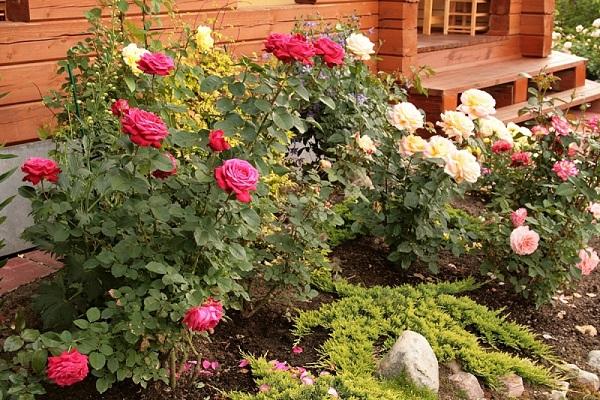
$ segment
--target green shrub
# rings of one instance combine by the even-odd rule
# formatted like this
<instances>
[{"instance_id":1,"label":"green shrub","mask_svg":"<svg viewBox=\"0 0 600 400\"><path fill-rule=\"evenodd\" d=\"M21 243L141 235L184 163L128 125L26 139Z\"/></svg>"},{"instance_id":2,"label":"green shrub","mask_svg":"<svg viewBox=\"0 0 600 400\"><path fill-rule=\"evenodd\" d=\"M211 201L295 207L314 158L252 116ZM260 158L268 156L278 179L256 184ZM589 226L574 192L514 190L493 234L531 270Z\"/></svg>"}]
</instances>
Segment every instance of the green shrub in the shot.
<instances>
[{"instance_id":1,"label":"green shrub","mask_svg":"<svg viewBox=\"0 0 600 400\"><path fill-rule=\"evenodd\" d=\"M575 29L579 24L585 27L591 25L594 20L600 17L600 0L557 0L556 3L557 10L556 15L556 23L560 26L570 31Z\"/></svg>"},{"instance_id":2,"label":"green shrub","mask_svg":"<svg viewBox=\"0 0 600 400\"><path fill-rule=\"evenodd\" d=\"M16 168L5 171L0 171L0 184L6 180L15 172ZM0 200L0 211L2 211L13 199L16 195L12 195L7 198ZM16 156L11 154L5 153L0 153L0 160L4 160L9 159L16 157ZM0 250L5 246L5 239L0 237ZM0 225L6 221L6 216L0 214ZM0 267L4 266L7 260L3 259L0 259ZM4 96L0 92L0 98ZM3 146L0 146L1 150Z\"/></svg>"}]
</instances>

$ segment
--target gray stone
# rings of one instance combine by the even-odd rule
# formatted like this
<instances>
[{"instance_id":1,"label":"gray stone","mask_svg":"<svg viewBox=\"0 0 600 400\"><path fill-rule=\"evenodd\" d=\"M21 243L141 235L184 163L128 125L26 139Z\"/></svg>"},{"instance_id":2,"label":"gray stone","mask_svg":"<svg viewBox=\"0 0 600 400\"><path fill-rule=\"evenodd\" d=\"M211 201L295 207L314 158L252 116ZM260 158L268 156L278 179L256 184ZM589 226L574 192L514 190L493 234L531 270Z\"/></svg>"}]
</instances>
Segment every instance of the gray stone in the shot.
<instances>
[{"instance_id":1,"label":"gray stone","mask_svg":"<svg viewBox=\"0 0 600 400\"><path fill-rule=\"evenodd\" d=\"M567 400L567 392L565 392L557 390L552 390L552 392L548 395L548 399L551 400Z\"/></svg>"},{"instance_id":2,"label":"gray stone","mask_svg":"<svg viewBox=\"0 0 600 400\"><path fill-rule=\"evenodd\" d=\"M465 372L457 372L450 376L449 375L449 380L455 384L455 386L465 394L467 400L480 400L485 399L485 395L483 390L480 385L476 377L472 374Z\"/></svg>"},{"instance_id":3,"label":"gray stone","mask_svg":"<svg viewBox=\"0 0 600 400\"><path fill-rule=\"evenodd\" d=\"M589 352L588 357L587 364L590 366L591 370L597 373L600 373L600 350L594 350Z\"/></svg>"},{"instance_id":4,"label":"gray stone","mask_svg":"<svg viewBox=\"0 0 600 400\"><path fill-rule=\"evenodd\" d=\"M574 364L566 364L565 367L571 374L573 386L576 386L580 388L585 389L592 392L598 391L600 387L600 381L599 377L595 374L588 371L582 370Z\"/></svg>"},{"instance_id":5,"label":"gray stone","mask_svg":"<svg viewBox=\"0 0 600 400\"><path fill-rule=\"evenodd\" d=\"M460 364L457 360L452 360L443 365L447 368L454 374L456 374L462 372L463 372L462 368Z\"/></svg>"},{"instance_id":6,"label":"gray stone","mask_svg":"<svg viewBox=\"0 0 600 400\"><path fill-rule=\"evenodd\" d=\"M406 330L398 339L388 354L379 362L379 375L385 378L393 378L404 375L412 381L418 386L427 388L437 393L439 389L439 367L437 359L430 345L423 336L415 332Z\"/></svg>"},{"instance_id":7,"label":"gray stone","mask_svg":"<svg viewBox=\"0 0 600 400\"><path fill-rule=\"evenodd\" d=\"M522 396L524 392L525 388L524 389L523 379L519 376L515 374L511 374L500 378L500 382L501 382L503 386L502 390L503 394L509 398L517 398Z\"/></svg>"},{"instance_id":8,"label":"gray stone","mask_svg":"<svg viewBox=\"0 0 600 400\"><path fill-rule=\"evenodd\" d=\"M14 199L1 213L8 217L4 224L0 225L0 238L6 239L6 247L0 250L0 256L18 252L33 247L33 245L21 239L20 236L24 229L34 223L29 215L30 209L30 201L17 195ZM23 175L19 168L29 157L47 157L48 152L52 147L52 142L48 140L12 146L0 149L0 153L17 155L15 158L0 161L0 173L4 173L10 169L17 167L17 169L10 178L0 184L0 202L12 195L16 195L19 187L26 184L22 180Z\"/></svg>"}]
</instances>

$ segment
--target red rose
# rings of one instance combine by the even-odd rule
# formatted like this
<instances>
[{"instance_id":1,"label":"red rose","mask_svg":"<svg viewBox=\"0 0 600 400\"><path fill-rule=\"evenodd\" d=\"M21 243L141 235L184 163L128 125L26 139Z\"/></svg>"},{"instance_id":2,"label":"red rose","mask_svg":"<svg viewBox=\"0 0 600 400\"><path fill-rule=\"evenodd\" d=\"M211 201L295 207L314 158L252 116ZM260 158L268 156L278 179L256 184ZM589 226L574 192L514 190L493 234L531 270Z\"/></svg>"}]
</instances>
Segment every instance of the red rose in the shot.
<instances>
[{"instance_id":1,"label":"red rose","mask_svg":"<svg viewBox=\"0 0 600 400\"><path fill-rule=\"evenodd\" d=\"M174 70L174 63L172 58L162 53L152 53L148 52L144 53L138 62L138 66L144 73L163 76L169 75L170 71Z\"/></svg>"},{"instance_id":2,"label":"red rose","mask_svg":"<svg viewBox=\"0 0 600 400\"><path fill-rule=\"evenodd\" d=\"M251 201L250 191L255 191L259 177L259 173L251 164L244 160L236 159L231 159L223 162L221 166L217 167L214 172L216 181L219 187L229 193L235 193L238 201L246 203Z\"/></svg>"},{"instance_id":3,"label":"red rose","mask_svg":"<svg viewBox=\"0 0 600 400\"><path fill-rule=\"evenodd\" d=\"M337 65L342 65L344 60L345 52L342 46L337 43L326 37L321 37L313 43L317 55L321 55L323 59L327 66L331 68Z\"/></svg>"},{"instance_id":4,"label":"red rose","mask_svg":"<svg viewBox=\"0 0 600 400\"><path fill-rule=\"evenodd\" d=\"M161 148L161 142L169 133L166 124L156 114L136 108L131 108L128 113L121 118L122 129L125 134L129 135L132 142L140 146L145 147L152 146L157 148Z\"/></svg>"},{"instance_id":5,"label":"red rose","mask_svg":"<svg viewBox=\"0 0 600 400\"><path fill-rule=\"evenodd\" d=\"M58 165L55 161L49 159L36 157L32 157L25 162L21 168L22 171L25 175L22 181L28 181L35 185L44 180L54 183L58 181L59 175L61 171Z\"/></svg>"},{"instance_id":6,"label":"red rose","mask_svg":"<svg viewBox=\"0 0 600 400\"><path fill-rule=\"evenodd\" d=\"M213 151L217 152L221 152L227 150L231 148L230 144L225 140L223 130L214 130L209 133L209 146Z\"/></svg>"},{"instance_id":7,"label":"red rose","mask_svg":"<svg viewBox=\"0 0 600 400\"><path fill-rule=\"evenodd\" d=\"M114 102L111 108L112 114L118 117L122 117L125 114L129 112L130 107L128 101L124 99L118 99L118 100Z\"/></svg>"},{"instance_id":8,"label":"red rose","mask_svg":"<svg viewBox=\"0 0 600 400\"><path fill-rule=\"evenodd\" d=\"M190 308L186 313L182 322L191 330L196 331L208 331L214 329L220 321L223 315L223 307L221 303L209 297L201 306Z\"/></svg>"},{"instance_id":9,"label":"red rose","mask_svg":"<svg viewBox=\"0 0 600 400\"><path fill-rule=\"evenodd\" d=\"M66 351L58 356L54 356L48 357L47 375L49 380L60 386L69 386L79 382L85 379L89 372L88 365L88 357L80 353L75 349L68 352Z\"/></svg>"},{"instance_id":10,"label":"red rose","mask_svg":"<svg viewBox=\"0 0 600 400\"><path fill-rule=\"evenodd\" d=\"M316 55L314 45L308 41L304 36L300 34L296 34L291 37L287 44L287 51L290 57L295 60L300 62L306 65L312 65L313 63L312 57Z\"/></svg>"},{"instance_id":11,"label":"red rose","mask_svg":"<svg viewBox=\"0 0 600 400\"><path fill-rule=\"evenodd\" d=\"M501 139L493 143L493 144L491 148L492 152L497 153L502 153L510 151L513 147L512 143L506 140Z\"/></svg>"},{"instance_id":12,"label":"red rose","mask_svg":"<svg viewBox=\"0 0 600 400\"><path fill-rule=\"evenodd\" d=\"M295 60L308 65L314 64L311 58L315 55L315 47L301 34L292 35L286 34L274 33L269 35L265 42L265 51L272 54L280 60L284 62L289 63Z\"/></svg>"},{"instance_id":13,"label":"red rose","mask_svg":"<svg viewBox=\"0 0 600 400\"><path fill-rule=\"evenodd\" d=\"M172 167L172 169L168 171L158 170L153 171L152 174L155 177L161 179L165 179L177 173L177 159L170 153L165 151L164 155L165 155L170 159Z\"/></svg>"},{"instance_id":14,"label":"red rose","mask_svg":"<svg viewBox=\"0 0 600 400\"><path fill-rule=\"evenodd\" d=\"M527 152L516 152L518 153L514 153L511 157L511 166L513 167L530 165L532 161L531 157L531 153Z\"/></svg>"}]
</instances>

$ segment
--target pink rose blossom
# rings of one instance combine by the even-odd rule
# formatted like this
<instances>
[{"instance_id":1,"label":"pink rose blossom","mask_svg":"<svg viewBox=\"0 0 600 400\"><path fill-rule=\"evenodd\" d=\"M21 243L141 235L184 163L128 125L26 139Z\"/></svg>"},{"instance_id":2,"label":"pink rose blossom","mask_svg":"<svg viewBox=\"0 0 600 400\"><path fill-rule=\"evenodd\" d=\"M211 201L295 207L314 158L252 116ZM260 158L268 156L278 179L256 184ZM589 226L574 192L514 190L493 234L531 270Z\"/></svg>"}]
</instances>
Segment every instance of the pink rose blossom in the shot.
<instances>
[{"instance_id":1,"label":"pink rose blossom","mask_svg":"<svg viewBox=\"0 0 600 400\"><path fill-rule=\"evenodd\" d=\"M169 75L169 74L174 68L174 63L172 58L162 53L155 53L146 52L142 56L138 62L139 69L148 74L163 76Z\"/></svg>"},{"instance_id":2,"label":"pink rose blossom","mask_svg":"<svg viewBox=\"0 0 600 400\"><path fill-rule=\"evenodd\" d=\"M511 219L512 223L515 228L523 225L524 224L528 214L527 210L524 208L520 208L511 213Z\"/></svg>"},{"instance_id":3,"label":"pink rose blossom","mask_svg":"<svg viewBox=\"0 0 600 400\"><path fill-rule=\"evenodd\" d=\"M277 360L271 360L270 363L273 367L274 370L281 371L286 371L290 369L290 368L287 364L287 362L281 362Z\"/></svg>"},{"instance_id":4,"label":"pink rose blossom","mask_svg":"<svg viewBox=\"0 0 600 400\"><path fill-rule=\"evenodd\" d=\"M238 201L245 203L251 202L250 191L255 191L259 178L259 173L251 164L244 160L236 159L224 160L222 165L216 168L214 173L217 184L219 187L229 193L235 193Z\"/></svg>"},{"instance_id":5,"label":"pink rose blossom","mask_svg":"<svg viewBox=\"0 0 600 400\"><path fill-rule=\"evenodd\" d=\"M303 348L299 346L294 346L292 349L292 353L296 354L300 354L303 353Z\"/></svg>"},{"instance_id":6,"label":"pink rose blossom","mask_svg":"<svg viewBox=\"0 0 600 400\"><path fill-rule=\"evenodd\" d=\"M223 308L221 303L209 297L201 306L194 307L189 309L184 316L183 322L191 331L208 331L214 329L220 321L223 315Z\"/></svg>"},{"instance_id":7,"label":"pink rose blossom","mask_svg":"<svg viewBox=\"0 0 600 400\"><path fill-rule=\"evenodd\" d=\"M551 122L552 126L556 132L557 136L565 136L569 135L570 131L570 125L568 121L562 117L556 115L552 117Z\"/></svg>"},{"instance_id":8,"label":"pink rose blossom","mask_svg":"<svg viewBox=\"0 0 600 400\"><path fill-rule=\"evenodd\" d=\"M53 183L57 183L61 172L61 170L58 165L54 160L37 157L31 157L22 165L21 170L25 175L22 180L24 181L28 181L35 185L42 181L46 180Z\"/></svg>"},{"instance_id":9,"label":"pink rose blossom","mask_svg":"<svg viewBox=\"0 0 600 400\"><path fill-rule=\"evenodd\" d=\"M172 167L171 170L166 171L160 170L156 170L152 172L152 175L157 178L161 179L165 179L171 176L176 175L177 171L178 162L176 158L170 153L165 151L164 155L165 155L169 158Z\"/></svg>"},{"instance_id":10,"label":"pink rose blossom","mask_svg":"<svg viewBox=\"0 0 600 400\"><path fill-rule=\"evenodd\" d=\"M549 134L549 130L545 126L539 125L535 125L531 130L533 136L538 137L543 137L548 135Z\"/></svg>"},{"instance_id":11,"label":"pink rose blossom","mask_svg":"<svg viewBox=\"0 0 600 400\"><path fill-rule=\"evenodd\" d=\"M85 379L89 372L88 361L88 357L82 354L76 349L62 352L59 356L54 356L48 357L47 375L49 380L60 386L69 386L79 382Z\"/></svg>"},{"instance_id":12,"label":"pink rose blossom","mask_svg":"<svg viewBox=\"0 0 600 400\"><path fill-rule=\"evenodd\" d=\"M489 175L493 172L492 171L490 168L486 167L482 167L481 170L481 174L484 175Z\"/></svg>"},{"instance_id":13,"label":"pink rose blossom","mask_svg":"<svg viewBox=\"0 0 600 400\"><path fill-rule=\"evenodd\" d=\"M250 365L250 363L247 359L244 359L240 360L240 361L238 365L239 368L244 368Z\"/></svg>"},{"instance_id":14,"label":"pink rose blossom","mask_svg":"<svg viewBox=\"0 0 600 400\"><path fill-rule=\"evenodd\" d=\"M588 248L579 250L579 255L580 261L577 265L577 269L578 268L582 271L582 275L590 275L597 267L600 261L600 259L596 251L592 248L588 247Z\"/></svg>"},{"instance_id":15,"label":"pink rose blossom","mask_svg":"<svg viewBox=\"0 0 600 400\"><path fill-rule=\"evenodd\" d=\"M305 385L314 385L315 382L313 377L312 376L309 372L306 371L302 373L300 377L301 382Z\"/></svg>"},{"instance_id":16,"label":"pink rose blossom","mask_svg":"<svg viewBox=\"0 0 600 400\"><path fill-rule=\"evenodd\" d=\"M578 175L579 171L576 166L572 161L568 160L564 160L560 161L557 161L554 165L552 169L556 174L562 181L568 181L569 177L573 177Z\"/></svg>"},{"instance_id":17,"label":"pink rose blossom","mask_svg":"<svg viewBox=\"0 0 600 400\"><path fill-rule=\"evenodd\" d=\"M526 226L519 226L513 230L510 236L510 244L512 249L516 254L521 255L529 255L533 253L537 250L539 242L539 235L535 231L531 230Z\"/></svg>"},{"instance_id":18,"label":"pink rose blossom","mask_svg":"<svg viewBox=\"0 0 600 400\"><path fill-rule=\"evenodd\" d=\"M124 99L118 99L113 103L111 107L111 111L114 116L121 117L125 114L129 112L130 107L128 101Z\"/></svg>"},{"instance_id":19,"label":"pink rose blossom","mask_svg":"<svg viewBox=\"0 0 600 400\"><path fill-rule=\"evenodd\" d=\"M600 203L590 203L590 204L587 209L593 216L594 219L600 219Z\"/></svg>"},{"instance_id":20,"label":"pink rose blossom","mask_svg":"<svg viewBox=\"0 0 600 400\"><path fill-rule=\"evenodd\" d=\"M496 153L497 154L511 151L513 147L512 143L506 140L501 139L493 143L492 147L491 148L492 152Z\"/></svg>"},{"instance_id":21,"label":"pink rose blossom","mask_svg":"<svg viewBox=\"0 0 600 400\"><path fill-rule=\"evenodd\" d=\"M224 136L224 130L214 130L209 133L209 146L213 151L217 152L221 152L227 150L231 148L230 144L227 141Z\"/></svg>"},{"instance_id":22,"label":"pink rose blossom","mask_svg":"<svg viewBox=\"0 0 600 400\"><path fill-rule=\"evenodd\" d=\"M204 359L202 362L203 373L211 375L217 370L219 369L220 365L219 361L211 360L213 361Z\"/></svg>"},{"instance_id":23,"label":"pink rose blossom","mask_svg":"<svg viewBox=\"0 0 600 400\"><path fill-rule=\"evenodd\" d=\"M531 164L532 162L531 153L527 152L515 152L511 157L511 164L509 164L513 167L523 166L527 166Z\"/></svg>"},{"instance_id":24,"label":"pink rose blossom","mask_svg":"<svg viewBox=\"0 0 600 400\"><path fill-rule=\"evenodd\" d=\"M592 131L597 132L599 131L600 127L600 116L598 115L593 115L593 116L589 118L586 120L586 124Z\"/></svg>"},{"instance_id":25,"label":"pink rose blossom","mask_svg":"<svg viewBox=\"0 0 600 400\"><path fill-rule=\"evenodd\" d=\"M287 34L274 33L269 35L265 42L265 51L274 55L280 60L286 63L290 63L294 61L298 61L306 65L313 65L312 57L315 56L315 49L312 43L307 40L305 36L298 34L293 35Z\"/></svg>"},{"instance_id":26,"label":"pink rose blossom","mask_svg":"<svg viewBox=\"0 0 600 400\"><path fill-rule=\"evenodd\" d=\"M568 157L574 157L580 153L581 153L581 150L578 144L574 142L573 142L569 144L567 153Z\"/></svg>"},{"instance_id":27,"label":"pink rose blossom","mask_svg":"<svg viewBox=\"0 0 600 400\"><path fill-rule=\"evenodd\" d=\"M323 60L329 68L333 68L335 66L343 64L345 53L345 51L343 47L337 43L326 37L322 37L313 42L316 54L322 56Z\"/></svg>"},{"instance_id":28,"label":"pink rose blossom","mask_svg":"<svg viewBox=\"0 0 600 400\"><path fill-rule=\"evenodd\" d=\"M156 148L160 148L162 144L162 140L167 137L169 133L166 125L160 117L153 113L136 108L132 108L121 118L122 129L125 134L129 135L131 141L136 144L142 147L152 146Z\"/></svg>"},{"instance_id":29,"label":"pink rose blossom","mask_svg":"<svg viewBox=\"0 0 600 400\"><path fill-rule=\"evenodd\" d=\"M327 392L330 396L337 399L338 397L339 399L339 395L336 389L332 387L330 387Z\"/></svg>"}]
</instances>

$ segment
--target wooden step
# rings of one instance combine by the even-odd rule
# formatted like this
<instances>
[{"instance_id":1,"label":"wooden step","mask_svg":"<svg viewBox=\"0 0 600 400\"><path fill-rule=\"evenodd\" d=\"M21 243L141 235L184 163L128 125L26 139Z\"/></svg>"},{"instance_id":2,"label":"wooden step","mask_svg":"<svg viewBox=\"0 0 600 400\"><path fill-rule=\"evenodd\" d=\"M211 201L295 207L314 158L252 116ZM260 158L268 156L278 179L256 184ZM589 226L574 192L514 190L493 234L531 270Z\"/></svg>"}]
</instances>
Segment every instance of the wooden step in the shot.
<instances>
[{"instance_id":1,"label":"wooden step","mask_svg":"<svg viewBox=\"0 0 600 400\"><path fill-rule=\"evenodd\" d=\"M576 108L581 105L587 103L594 103L597 105L600 101L600 83L586 79L585 85L577 88L563 91L547 96L555 99L555 105L563 110ZM497 110L496 117L506 123L511 122L519 123L529 120L534 117L530 114L519 115L519 111L527 106L527 101L500 108ZM543 111L548 111L551 107L546 107Z\"/></svg>"}]
</instances>

